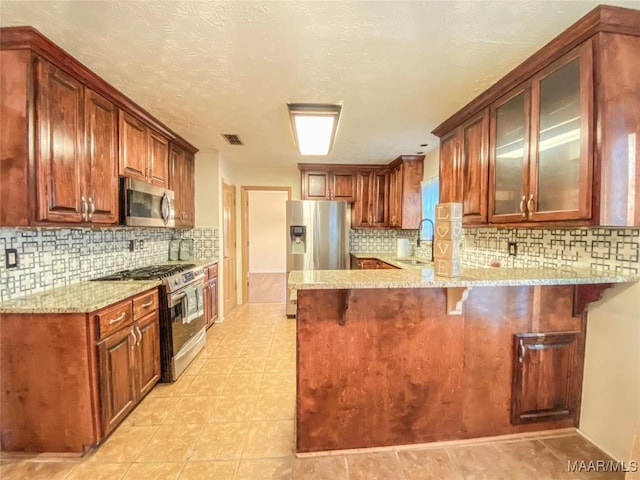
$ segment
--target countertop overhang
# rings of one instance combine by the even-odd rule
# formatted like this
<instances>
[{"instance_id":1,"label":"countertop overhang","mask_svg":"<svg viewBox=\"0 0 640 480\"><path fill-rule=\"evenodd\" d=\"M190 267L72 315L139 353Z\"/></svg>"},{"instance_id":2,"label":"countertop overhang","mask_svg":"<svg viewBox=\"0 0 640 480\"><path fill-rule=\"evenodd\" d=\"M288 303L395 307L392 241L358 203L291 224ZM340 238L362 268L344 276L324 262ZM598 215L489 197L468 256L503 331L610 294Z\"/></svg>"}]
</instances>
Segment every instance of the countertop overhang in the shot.
<instances>
[{"instance_id":1,"label":"countertop overhang","mask_svg":"<svg viewBox=\"0 0 640 480\"><path fill-rule=\"evenodd\" d=\"M375 258L401 268L398 269L291 271L287 283L292 290L317 289L354 289L377 288L437 288L483 286L553 285L615 283L628 283L640 280L640 275L633 275L582 268L563 267L559 268L515 268L493 267L479 268L463 266L461 276L454 278L435 276L432 266L408 266L398 262L392 254L358 253L355 258ZM416 257L407 257L426 262L430 260Z\"/></svg>"}]
</instances>

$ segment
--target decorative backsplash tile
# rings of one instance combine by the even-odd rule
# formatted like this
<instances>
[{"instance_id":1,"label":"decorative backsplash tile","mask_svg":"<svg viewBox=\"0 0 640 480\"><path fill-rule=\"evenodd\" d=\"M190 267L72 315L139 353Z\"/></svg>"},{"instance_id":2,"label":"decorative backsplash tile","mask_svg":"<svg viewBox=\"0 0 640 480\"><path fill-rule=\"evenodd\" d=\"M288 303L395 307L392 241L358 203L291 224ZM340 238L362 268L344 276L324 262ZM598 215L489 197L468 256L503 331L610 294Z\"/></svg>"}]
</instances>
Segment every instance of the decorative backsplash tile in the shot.
<instances>
[{"instance_id":1,"label":"decorative backsplash tile","mask_svg":"<svg viewBox=\"0 0 640 480\"><path fill-rule=\"evenodd\" d=\"M487 266L493 261L499 261L502 267L522 267L545 268L579 267L623 273L635 274L640 271L640 229L636 228L619 229L607 228L555 229L509 229L483 228L483 229L464 229L463 263L472 266ZM517 244L517 255L509 257L508 246L511 241Z\"/></svg>"},{"instance_id":2,"label":"decorative backsplash tile","mask_svg":"<svg viewBox=\"0 0 640 480\"><path fill-rule=\"evenodd\" d=\"M619 229L609 228L543 229L513 228L479 228L477 229L464 229L462 254L463 264L469 266L483 267L488 266L493 262L499 262L502 267L560 268L565 267L577 267L633 274L640 272L640 228ZM362 252L396 252L396 238L409 238L412 251L412 255L429 258L431 254L431 241L423 242L420 248L416 246L417 230L350 230L350 250L355 253ZM517 256L508 256L508 245L511 241L517 244Z\"/></svg>"},{"instance_id":3,"label":"decorative backsplash tile","mask_svg":"<svg viewBox=\"0 0 640 480\"><path fill-rule=\"evenodd\" d=\"M197 228L190 230L123 228L95 229L77 228L52 228L20 229L0 228L0 301L5 300L56 287L90 279L118 271L168 261L168 242L174 238L194 238L195 259L218 258L220 249L220 233L218 228ZM18 250L18 268L7 269L4 260L4 251L10 247ZM144 240L143 250L129 251L129 240Z\"/></svg>"},{"instance_id":4,"label":"decorative backsplash tile","mask_svg":"<svg viewBox=\"0 0 640 480\"><path fill-rule=\"evenodd\" d=\"M401 238L405 238L409 239L410 246L412 255L429 258L431 255L431 243L430 238L426 241L422 241L420 247L417 247L417 230L364 229L352 229L350 232L350 251L355 253L370 252L396 252L396 248L397 244L396 239Z\"/></svg>"}]
</instances>

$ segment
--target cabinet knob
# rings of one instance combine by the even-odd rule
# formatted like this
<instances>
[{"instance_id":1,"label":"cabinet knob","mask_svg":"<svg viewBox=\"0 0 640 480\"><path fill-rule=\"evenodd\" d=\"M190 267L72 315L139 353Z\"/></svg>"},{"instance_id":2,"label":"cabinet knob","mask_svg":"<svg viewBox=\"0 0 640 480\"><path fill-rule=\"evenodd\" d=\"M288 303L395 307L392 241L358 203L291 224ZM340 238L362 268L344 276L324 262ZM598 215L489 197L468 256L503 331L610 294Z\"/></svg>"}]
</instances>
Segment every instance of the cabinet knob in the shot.
<instances>
[{"instance_id":1,"label":"cabinet knob","mask_svg":"<svg viewBox=\"0 0 640 480\"><path fill-rule=\"evenodd\" d=\"M89 197L88 200L89 207L88 210L88 218L91 222L92 216L95 212L95 204L92 197Z\"/></svg>"},{"instance_id":2,"label":"cabinet knob","mask_svg":"<svg viewBox=\"0 0 640 480\"><path fill-rule=\"evenodd\" d=\"M85 221L87 220L87 216L88 206L87 202L84 196L82 196L81 199L81 210L82 220Z\"/></svg>"},{"instance_id":3,"label":"cabinet knob","mask_svg":"<svg viewBox=\"0 0 640 480\"><path fill-rule=\"evenodd\" d=\"M525 206L526 197L527 196L523 195L519 206L522 218L526 217Z\"/></svg>"}]
</instances>

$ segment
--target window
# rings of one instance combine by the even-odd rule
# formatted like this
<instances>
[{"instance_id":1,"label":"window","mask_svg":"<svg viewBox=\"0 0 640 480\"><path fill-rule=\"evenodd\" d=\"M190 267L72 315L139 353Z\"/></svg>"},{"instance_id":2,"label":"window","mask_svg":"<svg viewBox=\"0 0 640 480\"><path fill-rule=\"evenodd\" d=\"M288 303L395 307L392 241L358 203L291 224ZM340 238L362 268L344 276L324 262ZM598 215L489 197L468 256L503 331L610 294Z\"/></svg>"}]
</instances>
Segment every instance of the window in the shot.
<instances>
[{"instance_id":1,"label":"window","mask_svg":"<svg viewBox=\"0 0 640 480\"><path fill-rule=\"evenodd\" d=\"M422 218L428 218L435 223L435 206L439 201L439 180L437 176L425 180L421 183L422 191ZM432 231L431 230L431 226L426 222L422 225L421 238L431 238Z\"/></svg>"}]
</instances>

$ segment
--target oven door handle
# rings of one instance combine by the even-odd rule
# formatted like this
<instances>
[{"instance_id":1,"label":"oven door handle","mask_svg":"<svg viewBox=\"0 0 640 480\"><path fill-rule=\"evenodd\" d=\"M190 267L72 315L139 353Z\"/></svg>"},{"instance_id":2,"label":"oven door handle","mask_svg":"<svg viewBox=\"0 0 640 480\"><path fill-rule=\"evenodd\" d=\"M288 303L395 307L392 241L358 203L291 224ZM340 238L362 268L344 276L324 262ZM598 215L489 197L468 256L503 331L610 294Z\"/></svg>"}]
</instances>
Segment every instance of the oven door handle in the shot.
<instances>
[{"instance_id":1,"label":"oven door handle","mask_svg":"<svg viewBox=\"0 0 640 480\"><path fill-rule=\"evenodd\" d=\"M206 329L203 329L200 333L196 338L189 341L187 344L192 345L199 342L205 335L206 333ZM190 352L191 348L186 348L181 351L174 357L174 361L182 357Z\"/></svg>"},{"instance_id":2,"label":"oven door handle","mask_svg":"<svg viewBox=\"0 0 640 480\"><path fill-rule=\"evenodd\" d=\"M172 295L170 298L170 308L174 307L175 306L180 303L184 303L184 298L186 297L186 293L180 293L182 294Z\"/></svg>"}]
</instances>

